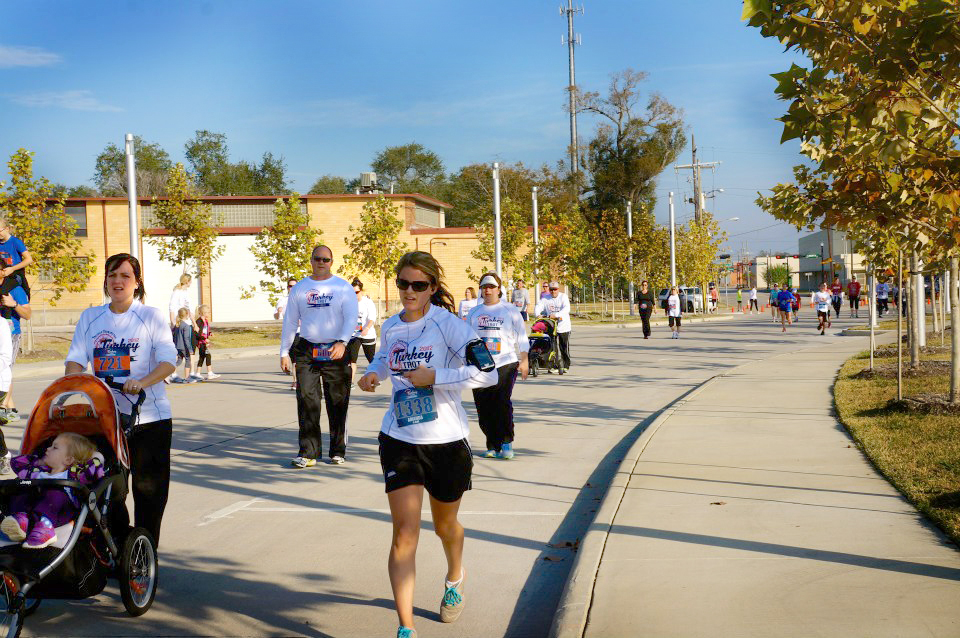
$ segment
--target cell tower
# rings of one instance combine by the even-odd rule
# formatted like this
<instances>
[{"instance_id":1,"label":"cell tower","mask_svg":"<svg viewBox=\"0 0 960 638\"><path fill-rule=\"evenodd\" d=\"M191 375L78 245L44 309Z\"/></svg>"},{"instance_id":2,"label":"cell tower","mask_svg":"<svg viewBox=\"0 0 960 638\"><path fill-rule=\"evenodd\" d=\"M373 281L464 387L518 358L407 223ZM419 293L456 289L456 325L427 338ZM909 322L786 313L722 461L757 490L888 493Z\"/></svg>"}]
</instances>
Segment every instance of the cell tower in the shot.
<instances>
[{"instance_id":1,"label":"cell tower","mask_svg":"<svg viewBox=\"0 0 960 638\"><path fill-rule=\"evenodd\" d=\"M579 168L575 96L576 89L575 78L575 60L574 49L575 45L581 45L580 35L574 33L574 15L578 13L583 16L584 12L583 6L574 7L572 0L568 0L568 7L559 6L560 16L566 15L568 24L567 36L560 38L562 42L568 46L569 56L569 84L568 88L569 98L570 130L570 155L572 172L578 172Z\"/></svg>"}]
</instances>

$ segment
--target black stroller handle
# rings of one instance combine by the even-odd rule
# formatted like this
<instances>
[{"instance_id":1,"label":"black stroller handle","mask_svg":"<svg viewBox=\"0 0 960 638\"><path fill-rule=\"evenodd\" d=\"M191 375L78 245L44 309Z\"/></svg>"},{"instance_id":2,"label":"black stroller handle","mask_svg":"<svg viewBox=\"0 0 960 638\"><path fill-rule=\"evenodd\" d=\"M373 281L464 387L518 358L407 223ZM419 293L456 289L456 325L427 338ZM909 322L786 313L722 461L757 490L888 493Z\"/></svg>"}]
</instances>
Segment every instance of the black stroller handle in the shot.
<instances>
[{"instance_id":1,"label":"black stroller handle","mask_svg":"<svg viewBox=\"0 0 960 638\"><path fill-rule=\"evenodd\" d=\"M129 419L123 428L125 434L129 437L131 434L134 426L138 420L140 408L146 398L146 392L142 387L138 394L136 401L131 400L123 390L123 384L115 381L113 377L106 377L104 381L108 387L120 391L123 395L131 404L131 411Z\"/></svg>"}]
</instances>

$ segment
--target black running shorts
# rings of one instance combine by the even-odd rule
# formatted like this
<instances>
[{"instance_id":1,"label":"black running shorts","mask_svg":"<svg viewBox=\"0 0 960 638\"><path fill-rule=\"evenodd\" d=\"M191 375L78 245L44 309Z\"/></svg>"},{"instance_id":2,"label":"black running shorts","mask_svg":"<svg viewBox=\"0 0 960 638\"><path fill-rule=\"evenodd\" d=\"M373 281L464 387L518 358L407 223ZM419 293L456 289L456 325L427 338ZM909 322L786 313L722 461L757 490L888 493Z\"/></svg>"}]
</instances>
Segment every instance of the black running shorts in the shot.
<instances>
[{"instance_id":1,"label":"black running shorts","mask_svg":"<svg viewBox=\"0 0 960 638\"><path fill-rule=\"evenodd\" d=\"M381 465L385 479L385 491L389 492L412 485L423 485L427 492L438 501L449 503L459 500L465 491L471 489L471 478L473 462L472 452L466 439L440 444L413 444L395 439L381 432L378 436Z\"/></svg>"},{"instance_id":2,"label":"black running shorts","mask_svg":"<svg viewBox=\"0 0 960 638\"><path fill-rule=\"evenodd\" d=\"M675 326L679 328L681 325L682 316L673 317L675 316L669 316L668 319L669 327L673 328Z\"/></svg>"}]
</instances>

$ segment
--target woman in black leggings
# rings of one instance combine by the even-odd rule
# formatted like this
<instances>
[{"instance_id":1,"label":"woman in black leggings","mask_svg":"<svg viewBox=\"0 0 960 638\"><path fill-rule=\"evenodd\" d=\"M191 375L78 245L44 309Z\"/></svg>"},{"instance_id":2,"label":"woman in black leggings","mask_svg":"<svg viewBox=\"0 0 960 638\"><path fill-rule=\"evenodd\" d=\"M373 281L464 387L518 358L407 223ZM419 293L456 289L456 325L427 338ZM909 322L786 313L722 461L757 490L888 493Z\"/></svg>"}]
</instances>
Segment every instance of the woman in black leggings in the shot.
<instances>
[{"instance_id":1,"label":"woman in black leggings","mask_svg":"<svg viewBox=\"0 0 960 638\"><path fill-rule=\"evenodd\" d=\"M651 334L650 317L655 308L656 304L653 293L649 289L649 283L644 279L636 296L636 302L642 323L644 339L649 339Z\"/></svg>"}]
</instances>

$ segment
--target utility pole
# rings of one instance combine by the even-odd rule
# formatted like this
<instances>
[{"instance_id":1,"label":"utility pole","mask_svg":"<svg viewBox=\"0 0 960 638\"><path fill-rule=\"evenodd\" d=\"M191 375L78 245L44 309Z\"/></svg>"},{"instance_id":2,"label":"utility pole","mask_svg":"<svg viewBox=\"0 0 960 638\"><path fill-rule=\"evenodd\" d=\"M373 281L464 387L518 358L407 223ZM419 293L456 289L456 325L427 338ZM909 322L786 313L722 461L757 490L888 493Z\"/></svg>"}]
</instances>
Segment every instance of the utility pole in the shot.
<instances>
[{"instance_id":1,"label":"utility pole","mask_svg":"<svg viewBox=\"0 0 960 638\"><path fill-rule=\"evenodd\" d=\"M701 168L708 168L713 170L722 162L714 162L702 163L697 161L697 153L695 141L695 137L691 134L692 158L692 164L686 165L675 166L675 173L682 169L691 169L693 173L693 179L694 193L693 200L695 211L695 221L699 226L702 222L703 211L704 205L704 197L702 191L701 173L700 172ZM707 282L701 282L702 308L707 309Z\"/></svg>"},{"instance_id":2,"label":"utility pole","mask_svg":"<svg viewBox=\"0 0 960 638\"><path fill-rule=\"evenodd\" d=\"M492 175L493 179L494 215L495 249L495 266L497 275L502 278L501 245L501 221L500 198L499 169L499 165L496 161L493 165Z\"/></svg>"},{"instance_id":3,"label":"utility pole","mask_svg":"<svg viewBox=\"0 0 960 638\"><path fill-rule=\"evenodd\" d=\"M673 192L669 192L669 229L670 251L670 282L671 288L677 286L676 275L676 263L675 240L675 216L673 198Z\"/></svg>"},{"instance_id":4,"label":"utility pole","mask_svg":"<svg viewBox=\"0 0 960 638\"><path fill-rule=\"evenodd\" d=\"M575 79L575 62L574 49L575 45L581 45L580 35L575 35L574 28L574 15L578 13L583 15L584 11L583 7L575 8L572 0L568 0L568 4L565 9L561 4L559 11L561 16L566 15L568 24L566 43L568 47L569 63L569 83L568 87L569 97L570 131L570 154L571 172L576 174L579 170L576 112L575 101L576 88Z\"/></svg>"},{"instance_id":5,"label":"utility pole","mask_svg":"<svg viewBox=\"0 0 960 638\"><path fill-rule=\"evenodd\" d=\"M127 175L128 207L129 238L130 246L130 254L139 260L139 233L137 213L137 197L135 163L135 143L133 134L127 133L125 136L125 148Z\"/></svg>"},{"instance_id":6,"label":"utility pole","mask_svg":"<svg viewBox=\"0 0 960 638\"><path fill-rule=\"evenodd\" d=\"M632 242L629 246L629 263L628 286L628 303L630 316L634 316L633 300L634 298L634 282L632 278L633 274L633 264ZM628 240L632 240L633 229L632 228L632 202L627 200L627 228Z\"/></svg>"},{"instance_id":7,"label":"utility pole","mask_svg":"<svg viewBox=\"0 0 960 638\"><path fill-rule=\"evenodd\" d=\"M533 229L534 259L534 274L538 281L536 293L539 294L539 278L538 261L539 257L538 250L539 245L538 228L538 201L537 196L538 190L538 186L532 186L532 215Z\"/></svg>"}]
</instances>

